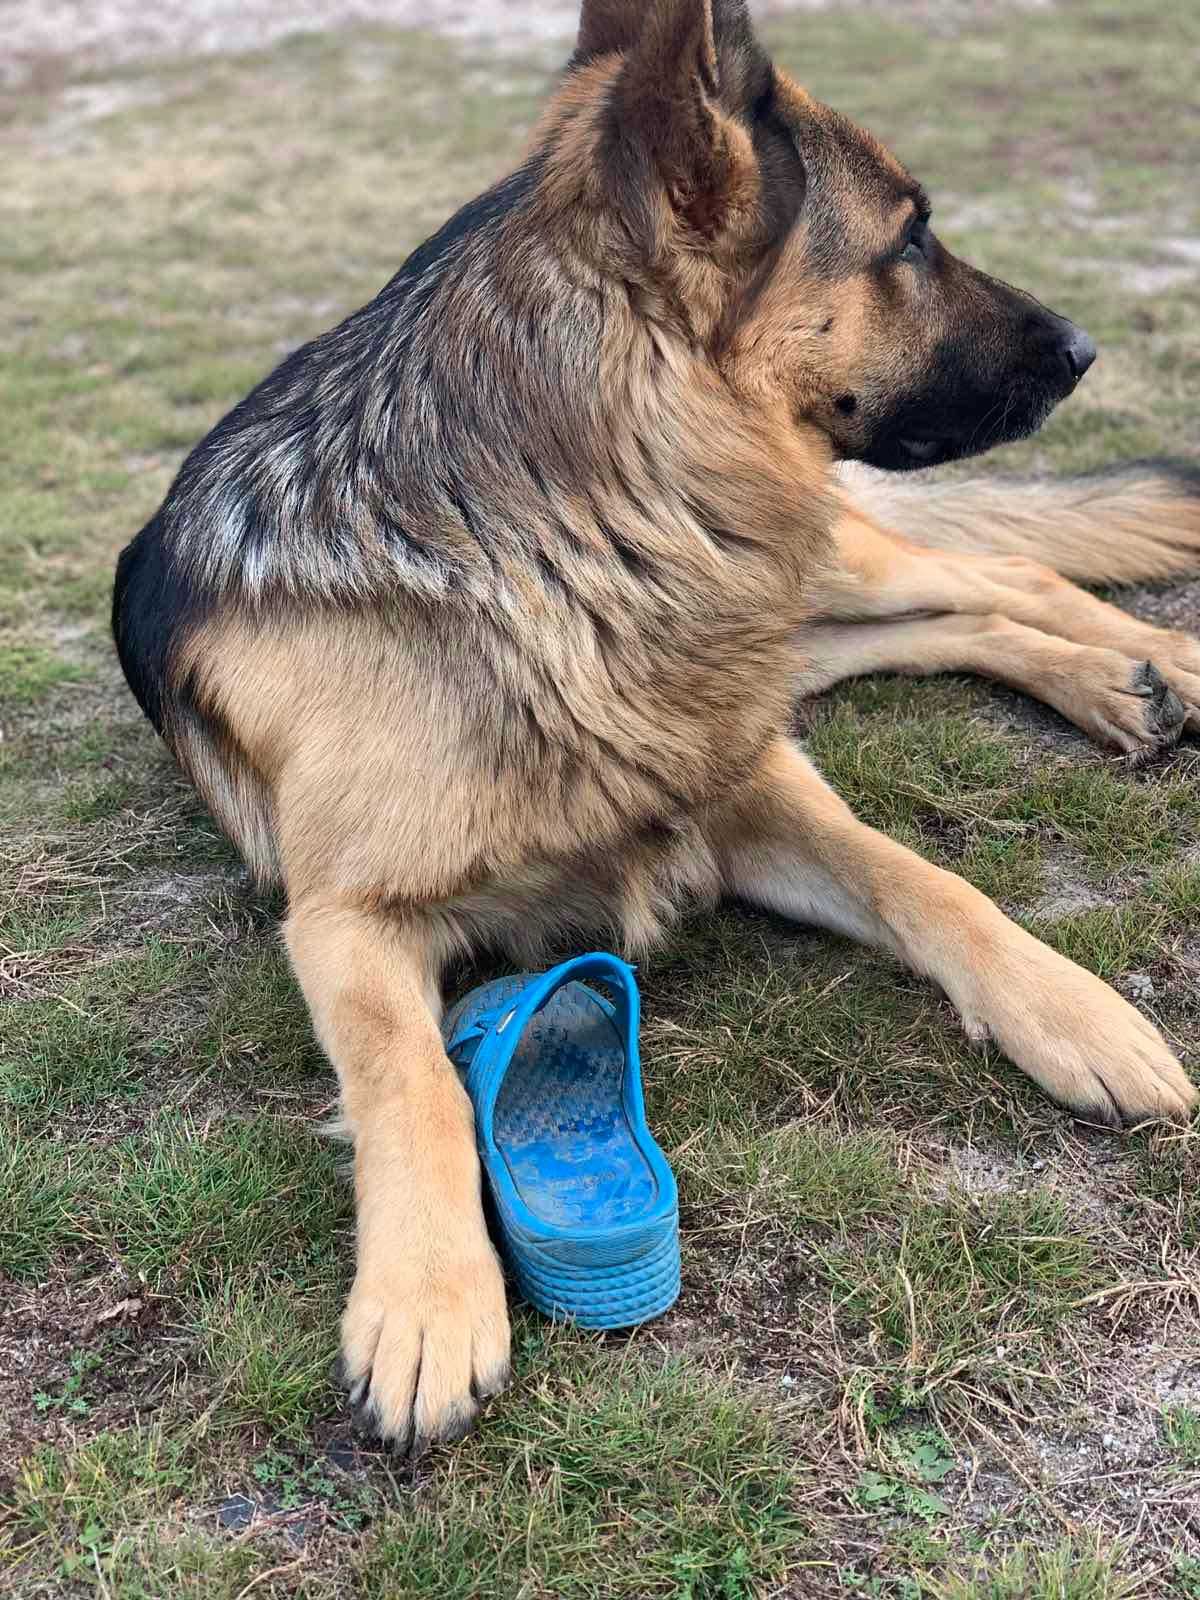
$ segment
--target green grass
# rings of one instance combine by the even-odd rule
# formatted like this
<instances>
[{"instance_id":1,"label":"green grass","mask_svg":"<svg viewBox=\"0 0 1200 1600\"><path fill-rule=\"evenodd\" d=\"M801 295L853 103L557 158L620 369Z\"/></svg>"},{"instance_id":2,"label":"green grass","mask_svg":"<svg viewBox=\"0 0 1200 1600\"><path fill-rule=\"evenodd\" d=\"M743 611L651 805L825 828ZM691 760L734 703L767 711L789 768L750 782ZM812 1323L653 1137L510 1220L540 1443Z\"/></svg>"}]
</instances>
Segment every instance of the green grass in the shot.
<instances>
[{"instance_id":1,"label":"green grass","mask_svg":"<svg viewBox=\"0 0 1200 1600\"><path fill-rule=\"evenodd\" d=\"M1103 879L1130 865L1157 865L1200 837L1200 794L1193 779L1135 782L1108 763L1070 758L1032 760L1027 739L999 733L959 709L963 698L942 686L943 713L936 715L899 682L850 684L808 733L808 748L821 769L862 819L962 872L986 892L1001 899L1035 894L1043 878L1042 851L1047 842L1070 850L1084 876Z\"/></svg>"},{"instance_id":2,"label":"green grass","mask_svg":"<svg viewBox=\"0 0 1200 1600\"><path fill-rule=\"evenodd\" d=\"M1155 905L1162 908L1171 918L1180 923L1190 923L1200 916L1200 867L1173 863L1157 871L1150 881L1149 892Z\"/></svg>"},{"instance_id":3,"label":"green grass","mask_svg":"<svg viewBox=\"0 0 1200 1600\"><path fill-rule=\"evenodd\" d=\"M750 1203L803 1235L815 1228L850 1228L891 1212L903 1196L904 1186L892 1141L877 1133L853 1135L827 1129L788 1126L775 1132L760 1132L757 1136L696 1143L675 1164L688 1204L697 1207L730 1201L739 1209Z\"/></svg>"},{"instance_id":4,"label":"green grass","mask_svg":"<svg viewBox=\"0 0 1200 1600\"><path fill-rule=\"evenodd\" d=\"M218 1381L223 1414L233 1423L264 1427L283 1440L305 1441L313 1424L335 1402L329 1377L336 1354L336 1323L340 1308L326 1281L307 1291L297 1286L289 1270L277 1270L274 1276L252 1269L240 1274L225 1276L197 1295L194 1314L200 1357Z\"/></svg>"},{"instance_id":5,"label":"green grass","mask_svg":"<svg viewBox=\"0 0 1200 1600\"><path fill-rule=\"evenodd\" d=\"M793 1510L786 1451L765 1414L708 1374L638 1356L613 1361L596 1352L534 1378L519 1405L507 1404L476 1443L465 1448L451 1495L439 1504L415 1506L412 1518L382 1539L363 1567L361 1593L376 1600L396 1594L437 1592L452 1600L468 1600L481 1593L518 1594L530 1583L569 1600L608 1596L662 1595L693 1600L750 1600L756 1580L778 1570L804 1546L804 1526Z\"/></svg>"},{"instance_id":6,"label":"green grass","mask_svg":"<svg viewBox=\"0 0 1200 1600\"><path fill-rule=\"evenodd\" d=\"M13 1036L19 1031L29 1043L19 1054L15 1051L0 1064L0 1102L28 1128L91 1107L110 1105L116 1096L128 1096L134 1093L137 1064L130 1056L131 1027L122 1019L93 1017L75 1010L69 996L25 1005L13 1017Z\"/></svg>"},{"instance_id":7,"label":"green grass","mask_svg":"<svg viewBox=\"0 0 1200 1600\"><path fill-rule=\"evenodd\" d=\"M56 1252L74 1240L70 1219L70 1180L62 1150L30 1138L18 1123L7 1121L0 1129L0 1272L11 1279L36 1278L43 1274Z\"/></svg>"},{"instance_id":8,"label":"green grass","mask_svg":"<svg viewBox=\"0 0 1200 1600\"><path fill-rule=\"evenodd\" d=\"M1068 1542L1049 1550L1018 1549L995 1564L988 1562L977 1576L961 1577L933 1585L926 1592L937 1600L1122 1600L1146 1592L1142 1585L1121 1573L1122 1551L1103 1552Z\"/></svg>"},{"instance_id":9,"label":"green grass","mask_svg":"<svg viewBox=\"0 0 1200 1600\"><path fill-rule=\"evenodd\" d=\"M278 1265L301 1287L335 1259L340 1245L348 1243L349 1187L338 1178L334 1151L318 1143L307 1129L295 1129L277 1118L223 1119L209 1127L165 1113L142 1134L123 1139L102 1155L85 1202L90 1227L124 1264L156 1285L175 1284L200 1288L218 1275Z\"/></svg>"},{"instance_id":10,"label":"green grass","mask_svg":"<svg viewBox=\"0 0 1200 1600\"><path fill-rule=\"evenodd\" d=\"M89 1113L102 1122L132 1114L149 1067L170 1053L172 1042L164 1011L180 985L188 962L178 945L152 940L124 955L96 945L103 926L81 899L73 910L6 922L3 940L28 963L28 990L44 996L50 974L50 995L11 1002L0 1019L0 1105L29 1131L50 1129L62 1118L74 1119L82 1128Z\"/></svg>"},{"instance_id":11,"label":"green grass","mask_svg":"<svg viewBox=\"0 0 1200 1600\"><path fill-rule=\"evenodd\" d=\"M191 1495L206 1488L193 1434L183 1429L174 1434L154 1424L118 1432L103 1432L77 1450L50 1449L39 1452L23 1468L11 1499L9 1533L19 1562L35 1551L39 1569L54 1586L144 1600L167 1593L231 1599L264 1570L262 1548L207 1540L185 1522Z\"/></svg>"},{"instance_id":12,"label":"green grass","mask_svg":"<svg viewBox=\"0 0 1200 1600\"><path fill-rule=\"evenodd\" d=\"M579 1348L531 1329L519 1389L500 1404L487 1430L462 1447L445 1484L410 1487L380 1472L371 1485L276 1447L248 1463L242 1493L271 1495L284 1509L315 1506L330 1514L336 1543L365 1529L361 1552L353 1562L355 1593L370 1598L430 1592L470 1600L481 1593L518 1594L534 1583L567 1600L577 1597L691 1596L698 1600L750 1600L760 1578L779 1571L806 1541L807 1528L795 1511L786 1443L765 1410L710 1374L645 1353L607 1354L595 1343ZM121 1595L231 1591L221 1586L256 1570L225 1543L184 1527L190 1508L229 1481L229 1454L178 1425L102 1433L80 1449L43 1451L24 1468L12 1500L9 1533L21 1551L38 1550L44 1568L85 1579L89 1565ZM332 1595L334 1587L318 1566L311 1574L314 1594Z\"/></svg>"},{"instance_id":13,"label":"green grass","mask_svg":"<svg viewBox=\"0 0 1200 1600\"><path fill-rule=\"evenodd\" d=\"M323 1087L328 1086L328 1068L316 1044L304 1005L281 950L263 942L211 970L205 977L211 997L206 1027L193 1046L201 1059L211 1061L217 1071L242 1076L249 1074L280 1089L307 1083L320 1073Z\"/></svg>"},{"instance_id":14,"label":"green grass","mask_svg":"<svg viewBox=\"0 0 1200 1600\"><path fill-rule=\"evenodd\" d=\"M84 121L52 84L10 95L0 255L8 315L0 329L0 836L0 1350L21 1352L0 1432L0 1587L29 1595L300 1597L743 1600L840 1594L899 1600L1087 1600L1200 1594L1200 1544L1169 1510L1195 1453L1195 1408L1162 1404L1151 1349L1195 1351L1200 1172L1196 1134L1159 1129L1120 1143L1079 1132L1005 1061L969 1048L936 994L885 957L736 908L689 920L642 968L648 1102L681 1178L686 1292L659 1329L603 1341L517 1317L517 1380L474 1439L416 1469L335 1449L348 1424L328 1371L352 1259L352 1199L341 1150L316 1134L336 1095L277 940L278 902L259 900L123 687L106 636L115 553L156 508L183 454L280 356L367 299L456 204L513 165L550 79L541 64L382 28L284 40L265 54L106 70L105 83L139 91L124 109ZM1089 325L1103 356L1078 396L996 469L1074 472L1143 453L1196 453L1197 282L1154 279L1200 231L1194 67L1200 17L1189 7L1085 0L1032 11L949 6L935 31L904 7L774 13L768 33L803 82L889 139L931 190L945 241ZM805 708L810 752L863 818L968 878L1062 951L1114 981L1149 975L1152 1013L1195 1066L1200 770L1193 750L1134 774L1012 695L950 678L864 680ZM1101 1468L1104 1433L1159 1413L1159 1436L1123 1478ZM237 1494L268 1508L247 1533L221 1531L216 1510ZM1105 1529L1105 1544L1062 1543L1064 1527ZM144 1307L130 1326L96 1320L129 1300ZM97 85L71 66L67 90Z\"/></svg>"},{"instance_id":15,"label":"green grass","mask_svg":"<svg viewBox=\"0 0 1200 1600\"><path fill-rule=\"evenodd\" d=\"M1200 1410L1186 1405L1175 1405L1166 1408L1163 1414L1164 1435L1167 1445L1180 1465L1188 1470L1200 1467Z\"/></svg>"},{"instance_id":16,"label":"green grass","mask_svg":"<svg viewBox=\"0 0 1200 1600\"><path fill-rule=\"evenodd\" d=\"M1078 1232L1061 1200L1037 1191L973 1202L961 1197L916 1203L903 1215L896 1233L853 1253L823 1251L823 1264L847 1319L866 1328L879 1355L875 1380L902 1393L906 1405L922 1404L948 1383L1005 1386L1036 1367L1055 1325L1075 1301L1097 1286L1099 1269L1094 1246Z\"/></svg>"},{"instance_id":17,"label":"green grass","mask_svg":"<svg viewBox=\"0 0 1200 1600\"><path fill-rule=\"evenodd\" d=\"M1196 839L1200 808L1194 781L1159 780L1148 784L1131 783L1109 765L1086 764L1078 767L1056 766L1030 772L1018 795L1014 795L1011 810L1013 821L1033 823L1049 829L1076 850L1094 873L1105 877L1128 866L1154 864Z\"/></svg>"},{"instance_id":18,"label":"green grass","mask_svg":"<svg viewBox=\"0 0 1200 1600\"><path fill-rule=\"evenodd\" d=\"M81 675L74 666L53 656L49 651L32 644L14 642L0 645L0 707L7 709L32 704L56 687L76 680Z\"/></svg>"},{"instance_id":19,"label":"green grass","mask_svg":"<svg viewBox=\"0 0 1200 1600\"><path fill-rule=\"evenodd\" d=\"M207 1085L254 1083L277 1099L308 1099L314 1087L326 1089L325 1068L300 998L279 951L256 941L216 961L189 943L152 939L134 951L109 951L94 944L105 925L88 908L7 921L0 936L10 950L19 951L38 985L48 968L60 975L52 998L17 1000L0 1015L0 1104L29 1131L50 1129L63 1118L141 1120L153 1106L146 1085L165 1073L190 1073L192 1093ZM64 983L61 976L73 966L78 975Z\"/></svg>"},{"instance_id":20,"label":"green grass","mask_svg":"<svg viewBox=\"0 0 1200 1600\"><path fill-rule=\"evenodd\" d=\"M1166 907L1153 898L1137 899L1121 906L1097 908L1052 919L1034 919L1030 931L1071 960L1109 979L1151 963L1161 950L1170 918Z\"/></svg>"},{"instance_id":21,"label":"green grass","mask_svg":"<svg viewBox=\"0 0 1200 1600\"><path fill-rule=\"evenodd\" d=\"M61 806L61 815L66 823L84 825L107 820L120 815L138 797L139 787L135 778L125 775L103 780L90 779L70 786L64 794Z\"/></svg>"},{"instance_id":22,"label":"green grass","mask_svg":"<svg viewBox=\"0 0 1200 1600\"><path fill-rule=\"evenodd\" d=\"M348 1186L337 1176L335 1154L306 1131L271 1117L224 1119L212 1126L164 1112L142 1132L66 1155L48 1139L32 1137L17 1124L0 1151L0 1169L6 1174L0 1221L0 1271L15 1275L37 1274L54 1252L86 1243L156 1290L178 1289L205 1291L227 1274L278 1266L295 1289L327 1281L348 1238L350 1215Z\"/></svg>"}]
</instances>

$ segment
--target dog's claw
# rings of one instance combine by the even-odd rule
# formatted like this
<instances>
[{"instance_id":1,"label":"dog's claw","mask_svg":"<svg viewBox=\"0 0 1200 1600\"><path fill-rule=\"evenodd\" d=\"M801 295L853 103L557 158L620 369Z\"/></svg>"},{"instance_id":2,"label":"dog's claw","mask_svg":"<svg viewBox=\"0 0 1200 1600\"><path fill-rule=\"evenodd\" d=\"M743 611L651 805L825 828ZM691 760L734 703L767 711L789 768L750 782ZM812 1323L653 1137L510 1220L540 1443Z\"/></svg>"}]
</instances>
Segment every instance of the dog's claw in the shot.
<instances>
[{"instance_id":1,"label":"dog's claw","mask_svg":"<svg viewBox=\"0 0 1200 1600\"><path fill-rule=\"evenodd\" d=\"M1115 693L1110 691L1100 709L1099 732L1102 738L1122 751L1134 767L1147 763L1178 743L1188 722L1190 708L1151 661L1143 660L1135 665L1124 687Z\"/></svg>"},{"instance_id":2,"label":"dog's claw","mask_svg":"<svg viewBox=\"0 0 1200 1600\"><path fill-rule=\"evenodd\" d=\"M1159 737L1171 739L1179 736L1188 715L1187 708L1152 662L1144 660L1135 670L1133 683L1134 691L1149 700L1146 712L1147 723Z\"/></svg>"},{"instance_id":3,"label":"dog's claw","mask_svg":"<svg viewBox=\"0 0 1200 1600\"><path fill-rule=\"evenodd\" d=\"M413 1461L435 1446L456 1443L470 1431L479 1415L482 1396L498 1392L508 1374L510 1343L503 1277L480 1216L460 1220L461 1234L453 1266L438 1260L436 1273L418 1249L373 1255L370 1267L360 1266L343 1321L343 1373L348 1379L349 1401L357 1429L381 1440L396 1455Z\"/></svg>"}]
</instances>

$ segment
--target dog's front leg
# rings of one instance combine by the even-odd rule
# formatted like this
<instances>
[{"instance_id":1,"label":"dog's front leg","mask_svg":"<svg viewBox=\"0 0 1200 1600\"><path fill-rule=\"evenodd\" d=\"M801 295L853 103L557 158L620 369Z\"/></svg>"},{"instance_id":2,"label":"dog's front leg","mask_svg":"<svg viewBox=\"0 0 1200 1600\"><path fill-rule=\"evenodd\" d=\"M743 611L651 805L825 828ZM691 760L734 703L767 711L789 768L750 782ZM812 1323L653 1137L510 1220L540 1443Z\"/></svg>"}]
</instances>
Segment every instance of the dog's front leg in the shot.
<instances>
[{"instance_id":1,"label":"dog's front leg","mask_svg":"<svg viewBox=\"0 0 1200 1600\"><path fill-rule=\"evenodd\" d=\"M343 1321L342 1370L354 1405L369 1428L406 1451L458 1438L471 1426L481 1400L502 1387L508 1371L509 1331L502 1274L486 1232L470 1103L442 1046L436 1020L440 1004L425 942L381 916L336 902L302 899L293 904L286 926L287 948L312 1013L318 1036L341 1079L344 1117L354 1141L358 1244L357 1272Z\"/></svg>"},{"instance_id":2,"label":"dog's front leg","mask_svg":"<svg viewBox=\"0 0 1200 1600\"><path fill-rule=\"evenodd\" d=\"M751 784L712 826L711 834L728 893L804 921L813 922L885 948L939 985L959 1011L968 1035L979 1042L991 1038L1050 1095L1085 1119L1114 1125L1162 1116L1183 1117L1197 1101L1197 1092L1156 1030L1107 985L1033 938L973 887L858 821L797 748L781 739L772 747Z\"/></svg>"}]
</instances>

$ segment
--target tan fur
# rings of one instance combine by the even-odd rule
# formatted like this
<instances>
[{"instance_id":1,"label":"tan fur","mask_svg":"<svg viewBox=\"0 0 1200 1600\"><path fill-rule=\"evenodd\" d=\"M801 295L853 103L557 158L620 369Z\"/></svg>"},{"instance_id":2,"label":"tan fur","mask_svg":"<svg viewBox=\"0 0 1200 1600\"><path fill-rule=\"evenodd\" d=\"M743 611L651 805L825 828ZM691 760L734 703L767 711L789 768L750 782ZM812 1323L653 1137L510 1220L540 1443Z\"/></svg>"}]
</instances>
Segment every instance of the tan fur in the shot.
<instances>
[{"instance_id":1,"label":"tan fur","mask_svg":"<svg viewBox=\"0 0 1200 1600\"><path fill-rule=\"evenodd\" d=\"M1100 1123L1117 1121L1119 1108L1136 1118L1185 1113L1196 1097L1156 1030L1114 992L1012 923L976 889L859 822L793 746L781 740L767 754L751 784L713 829L728 891L787 915L815 920L887 949L939 985L955 1006L971 1039L992 1039L1052 1096ZM1095 1048L1101 1039L1114 1045L1113 1051Z\"/></svg>"},{"instance_id":2,"label":"tan fur","mask_svg":"<svg viewBox=\"0 0 1200 1600\"><path fill-rule=\"evenodd\" d=\"M380 1433L406 1447L457 1437L505 1376L509 1337L500 1275L484 1226L470 1107L438 1037L440 974L453 953L499 943L527 962L584 930L644 949L683 903L729 892L885 947L946 990L973 1038L993 1037L1028 1074L1079 1115L1107 1123L1186 1114L1196 1093L1155 1031L1106 986L1036 942L969 886L859 824L784 737L797 675L810 688L865 670L979 670L1038 693L1099 736L1145 745L1144 704L1157 707L1159 743L1175 708L1130 657L1151 653L1189 696L1195 646L1136 624L1027 559L1036 519L971 522L966 540L1020 555L988 558L926 550L855 508L834 482L834 461L885 447L914 456L900 422L932 392L934 414L1009 384L1027 432L1065 392L1061 319L926 242L914 268L896 254L926 211L920 190L881 145L769 68L737 0L588 0L579 61L540 122L527 164L459 231L418 256L370 306L287 362L189 456L162 510L122 557L113 616L121 658L141 701L257 874L287 888L286 944L320 1039L338 1073L355 1156L359 1265L343 1324L343 1361L353 1400ZM953 358L945 353L964 326L985 333Z\"/></svg>"},{"instance_id":3,"label":"tan fur","mask_svg":"<svg viewBox=\"0 0 1200 1600\"><path fill-rule=\"evenodd\" d=\"M1012 483L999 479L941 483L899 481L860 469L846 468L842 475L856 505L880 522L932 548L965 553L1023 556L1053 568L1059 575L1085 583L1129 583L1193 575L1200 570L1200 496L1175 477L1143 467L1123 474L1071 482Z\"/></svg>"},{"instance_id":4,"label":"tan fur","mask_svg":"<svg viewBox=\"0 0 1200 1600\"><path fill-rule=\"evenodd\" d=\"M484 1223L470 1103L441 1045L436 973L441 957L429 937L326 895L293 902L286 926L287 946L322 1045L342 1072L344 1122L354 1141L358 1228L358 1270L343 1321L342 1371L355 1401L370 1391L372 1412L405 1449L419 1438L454 1438L469 1428L481 1400L504 1385L508 1373L509 1333L502 1275Z\"/></svg>"},{"instance_id":5,"label":"tan fur","mask_svg":"<svg viewBox=\"0 0 1200 1600\"><path fill-rule=\"evenodd\" d=\"M1049 566L1022 556L982 556L929 550L880 526L848 500L835 531L837 563L826 570L813 595L814 621L798 639L800 693L810 693L848 677L875 671L914 673L966 671L997 679L1049 704L1099 742L1139 759L1175 743L1187 726L1200 731L1200 642L1180 633L1151 626L1072 585ZM1016 512L1005 522L1003 498L971 496L967 505L981 500L979 525L967 525L964 543L1000 543L1009 527L1038 527L1018 496ZM1134 498L1117 494L1118 513L1107 520L1099 510L1095 524L1096 566L1115 557ZM1048 517L1035 543L1053 559L1057 554L1058 525ZM1178 498L1179 526L1200 536L1200 514ZM1150 516L1168 499L1164 487L1140 503Z\"/></svg>"}]
</instances>

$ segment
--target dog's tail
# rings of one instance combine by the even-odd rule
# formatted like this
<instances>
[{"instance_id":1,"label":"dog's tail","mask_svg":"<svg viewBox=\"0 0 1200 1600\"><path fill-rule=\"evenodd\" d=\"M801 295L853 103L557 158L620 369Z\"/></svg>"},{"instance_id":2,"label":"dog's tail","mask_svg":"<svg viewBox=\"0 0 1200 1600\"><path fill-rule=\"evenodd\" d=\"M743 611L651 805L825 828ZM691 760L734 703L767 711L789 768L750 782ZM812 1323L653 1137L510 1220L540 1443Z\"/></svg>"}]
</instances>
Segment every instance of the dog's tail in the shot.
<instances>
[{"instance_id":1,"label":"dog's tail","mask_svg":"<svg viewBox=\"0 0 1200 1600\"><path fill-rule=\"evenodd\" d=\"M987 479L926 484L854 468L844 481L856 502L879 522L933 548L970 553L1025 556L1047 565L1065 577L1086 583L1124 583L1200 573L1200 466L1174 461L1147 461L1077 479L1026 483Z\"/></svg>"}]
</instances>

